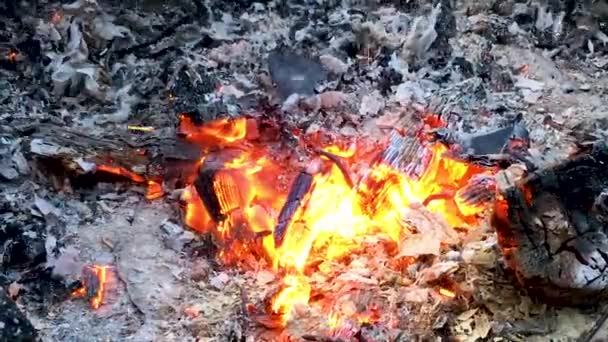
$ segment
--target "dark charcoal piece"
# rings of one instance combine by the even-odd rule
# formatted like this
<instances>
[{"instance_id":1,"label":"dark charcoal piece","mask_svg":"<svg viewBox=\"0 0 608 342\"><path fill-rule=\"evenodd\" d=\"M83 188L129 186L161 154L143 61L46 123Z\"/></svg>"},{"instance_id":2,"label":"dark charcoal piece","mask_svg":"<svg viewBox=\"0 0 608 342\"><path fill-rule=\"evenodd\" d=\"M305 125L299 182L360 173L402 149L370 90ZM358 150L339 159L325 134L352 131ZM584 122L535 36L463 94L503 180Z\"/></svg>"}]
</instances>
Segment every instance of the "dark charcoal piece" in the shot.
<instances>
[{"instance_id":1,"label":"dark charcoal piece","mask_svg":"<svg viewBox=\"0 0 608 342\"><path fill-rule=\"evenodd\" d=\"M276 248L280 247L284 239L288 227L295 213L300 206L303 198L309 191L312 185L313 180L313 176L305 172L300 172L292 185L285 203L280 212L277 223L274 230L274 240Z\"/></svg>"},{"instance_id":2,"label":"dark charcoal piece","mask_svg":"<svg viewBox=\"0 0 608 342\"><path fill-rule=\"evenodd\" d=\"M276 85L281 96L286 98L293 94L310 95L314 94L314 89L317 84L325 79L327 75L320 63L299 55L289 52L282 52L274 51L269 54L268 61L270 76Z\"/></svg>"},{"instance_id":3,"label":"dark charcoal piece","mask_svg":"<svg viewBox=\"0 0 608 342\"><path fill-rule=\"evenodd\" d=\"M215 173L218 171L214 169L202 169L194 183L194 185L200 198L210 215L217 224L225 219L218 197L215 192L213 184Z\"/></svg>"},{"instance_id":4,"label":"dark charcoal piece","mask_svg":"<svg viewBox=\"0 0 608 342\"><path fill-rule=\"evenodd\" d=\"M37 265L46 260L45 238L44 235L45 228L43 223L36 221L31 224L26 224L20 221L7 223L0 222L0 241L3 241L0 245L0 268L4 266L9 267L29 267Z\"/></svg>"},{"instance_id":5,"label":"dark charcoal piece","mask_svg":"<svg viewBox=\"0 0 608 342\"><path fill-rule=\"evenodd\" d=\"M608 146L597 146L591 153L582 155L551 168L536 172L522 180L510 181L503 172L497 176L499 195L492 220L507 267L513 271L521 284L533 294L549 299L550 303L580 304L593 303L607 293L608 283L608 222L605 204L608 187Z\"/></svg>"},{"instance_id":6,"label":"dark charcoal piece","mask_svg":"<svg viewBox=\"0 0 608 342\"><path fill-rule=\"evenodd\" d=\"M25 342L36 341L37 337L37 333L33 326L23 313L18 309L16 305L6 294L6 290L0 287L0 342Z\"/></svg>"}]
</instances>

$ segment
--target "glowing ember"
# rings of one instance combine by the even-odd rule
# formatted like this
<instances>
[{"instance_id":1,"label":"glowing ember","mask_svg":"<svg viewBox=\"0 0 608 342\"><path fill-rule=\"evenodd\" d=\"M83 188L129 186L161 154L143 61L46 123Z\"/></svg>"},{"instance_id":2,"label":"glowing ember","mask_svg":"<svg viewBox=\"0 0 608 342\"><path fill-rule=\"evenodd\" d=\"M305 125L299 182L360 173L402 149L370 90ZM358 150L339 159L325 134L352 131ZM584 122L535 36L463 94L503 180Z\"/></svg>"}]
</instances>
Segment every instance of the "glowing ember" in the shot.
<instances>
[{"instance_id":1,"label":"glowing ember","mask_svg":"<svg viewBox=\"0 0 608 342\"><path fill-rule=\"evenodd\" d=\"M146 196L147 199L152 200L162 197L164 195L164 191L161 184L158 183L152 180L148 180L148 186Z\"/></svg>"},{"instance_id":2,"label":"glowing ember","mask_svg":"<svg viewBox=\"0 0 608 342\"><path fill-rule=\"evenodd\" d=\"M122 167L110 166L101 164L96 167L98 172L105 172L125 177L137 183L141 183L145 182L145 178L137 173L130 171Z\"/></svg>"},{"instance_id":3,"label":"glowing ember","mask_svg":"<svg viewBox=\"0 0 608 342\"><path fill-rule=\"evenodd\" d=\"M453 292L449 290L444 288L440 288L439 291L440 294L446 297L451 298L455 298L456 296L457 295Z\"/></svg>"},{"instance_id":4,"label":"glowing ember","mask_svg":"<svg viewBox=\"0 0 608 342\"><path fill-rule=\"evenodd\" d=\"M63 14L61 11L57 10L58 11L54 11L51 16L51 22L56 25L58 25L63 19Z\"/></svg>"},{"instance_id":5,"label":"glowing ember","mask_svg":"<svg viewBox=\"0 0 608 342\"><path fill-rule=\"evenodd\" d=\"M404 209L415 203L425 203L428 209L442 215L451 226L465 228L477 222L478 216L485 208L480 205L474 206L458 199L458 191L467 185L473 176L494 171L444 157L447 147L438 143L433 144L420 138L425 151L424 169L414 178L378 159L386 147L386 142L368 143L310 136L302 136L301 140L315 147L304 146L313 153L307 166L296 168L285 147L256 142L259 133L255 122L248 119L220 120L200 126L187 116L182 114L180 132L186 139L200 144L207 151L229 146L202 162L199 179L186 190L183 196L186 223L195 230L213 234L220 247L219 259L227 263L238 263L251 254L266 257L276 273L283 275L280 290L272 299L271 311L286 323L295 304L308 304L311 289L306 272L310 263L316 260L331 261L348 255L358 246L357 239L369 235L383 235L398 243L417 228L404 224ZM360 313L350 318L362 322L375 320L378 313L371 312L366 315ZM442 295L452 298L455 294L446 289L440 289ZM440 125L440 119L426 120L427 125ZM330 316L329 321L338 324L339 319Z\"/></svg>"},{"instance_id":6,"label":"glowing ember","mask_svg":"<svg viewBox=\"0 0 608 342\"><path fill-rule=\"evenodd\" d=\"M14 50L10 49L12 50L7 54L7 58L10 62L15 63L16 63L19 56L18 52Z\"/></svg>"},{"instance_id":7,"label":"glowing ember","mask_svg":"<svg viewBox=\"0 0 608 342\"><path fill-rule=\"evenodd\" d=\"M108 266L92 265L94 266L88 266L83 269L83 276L81 281L83 285L71 294L75 297L84 297L88 299L90 304L93 309L98 309L102 304L105 294L109 278Z\"/></svg>"}]
</instances>

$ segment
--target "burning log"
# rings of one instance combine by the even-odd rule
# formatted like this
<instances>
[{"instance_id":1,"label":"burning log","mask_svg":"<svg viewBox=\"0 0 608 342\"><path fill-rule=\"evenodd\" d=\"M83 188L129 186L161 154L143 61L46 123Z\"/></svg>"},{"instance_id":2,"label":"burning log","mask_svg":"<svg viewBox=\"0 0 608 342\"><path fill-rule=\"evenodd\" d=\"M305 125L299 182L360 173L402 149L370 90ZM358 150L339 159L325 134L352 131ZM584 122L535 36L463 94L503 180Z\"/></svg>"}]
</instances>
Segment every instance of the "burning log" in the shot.
<instances>
[{"instance_id":1,"label":"burning log","mask_svg":"<svg viewBox=\"0 0 608 342\"><path fill-rule=\"evenodd\" d=\"M497 175L499 195L492 220L507 267L513 271L519 282L533 294L542 296L555 303L578 304L596 301L599 296L607 293L608 283L608 177L608 147L602 144L589 153L580 155L559 165L536 172L524 178L513 177L509 171Z\"/></svg>"}]
</instances>

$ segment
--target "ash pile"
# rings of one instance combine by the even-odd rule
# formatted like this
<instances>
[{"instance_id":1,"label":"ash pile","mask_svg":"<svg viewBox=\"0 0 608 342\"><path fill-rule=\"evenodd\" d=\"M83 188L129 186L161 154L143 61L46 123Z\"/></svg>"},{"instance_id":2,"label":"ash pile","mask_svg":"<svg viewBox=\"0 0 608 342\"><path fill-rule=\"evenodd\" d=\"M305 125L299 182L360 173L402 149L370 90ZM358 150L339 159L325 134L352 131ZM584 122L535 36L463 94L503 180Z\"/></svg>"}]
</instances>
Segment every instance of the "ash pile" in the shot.
<instances>
[{"instance_id":1,"label":"ash pile","mask_svg":"<svg viewBox=\"0 0 608 342\"><path fill-rule=\"evenodd\" d=\"M605 169L608 107L603 93L607 83L608 4L604 1L290 1L230 2L210 0L173 1L135 0L24 1L8 0L0 4L0 280L0 340L273 340L366 341L458 338L471 341L489 339L574 341L608 338L608 308L594 300L603 296L607 285L607 173ZM317 275L307 274L315 291L310 298L340 297L330 317L296 307L287 326L267 317L263 301L284 280L258 257L248 259L247 267L227 267L218 262L218 244L192 229L183 198L186 186L195 183L202 159L242 139L217 124L242 120L255 130L240 149L279 142L293 151L298 168L311 154L305 140L329 136L356 142L385 142L381 157L386 164L411 176L423 172L427 154L417 139L442 145L446 159L492 171L491 177L477 177L467 185L424 198L421 209L444 203L482 205L473 225L461 230L422 210L411 214L409 225L420 229L415 238L378 250L379 239L367 238L348 261L319 260ZM422 223L456 236L450 244L433 234L420 234ZM194 141L200 128L215 132L222 139ZM288 195L290 183L286 177L277 185Z\"/></svg>"}]
</instances>

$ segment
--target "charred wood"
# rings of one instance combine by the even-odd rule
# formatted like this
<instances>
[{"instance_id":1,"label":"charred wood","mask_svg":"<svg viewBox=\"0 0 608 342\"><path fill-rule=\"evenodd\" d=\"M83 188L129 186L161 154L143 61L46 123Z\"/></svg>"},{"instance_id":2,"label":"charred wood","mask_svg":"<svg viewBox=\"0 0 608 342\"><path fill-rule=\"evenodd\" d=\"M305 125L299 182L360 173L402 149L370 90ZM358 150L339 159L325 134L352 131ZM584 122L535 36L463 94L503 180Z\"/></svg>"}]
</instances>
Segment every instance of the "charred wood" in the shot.
<instances>
[{"instance_id":1,"label":"charred wood","mask_svg":"<svg viewBox=\"0 0 608 342\"><path fill-rule=\"evenodd\" d=\"M225 218L219 200L215 192L213 184L215 175L218 170L212 169L208 169L206 170L201 170L198 177L194 183L194 185L205 207L215 222L222 222Z\"/></svg>"},{"instance_id":2,"label":"charred wood","mask_svg":"<svg viewBox=\"0 0 608 342\"><path fill-rule=\"evenodd\" d=\"M306 172L300 172L293 183L285 203L280 212L274 231L274 241L277 248L282 244L288 228L297 210L300 206L304 196L308 193L312 186L313 180L313 176Z\"/></svg>"},{"instance_id":3,"label":"charred wood","mask_svg":"<svg viewBox=\"0 0 608 342\"><path fill-rule=\"evenodd\" d=\"M598 297L606 294L608 286L608 214L605 209L605 194L608 187L608 146L599 144L589 153L581 155L557 165L534 173L524 178L517 179L504 172L497 176L499 197L496 202L492 223L497 232L499 244L505 259L507 268L513 271L518 281L532 294L547 298L552 303L582 304L596 302Z\"/></svg>"}]
</instances>

